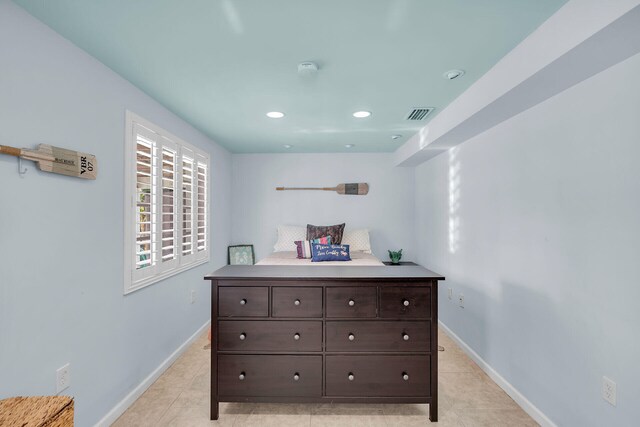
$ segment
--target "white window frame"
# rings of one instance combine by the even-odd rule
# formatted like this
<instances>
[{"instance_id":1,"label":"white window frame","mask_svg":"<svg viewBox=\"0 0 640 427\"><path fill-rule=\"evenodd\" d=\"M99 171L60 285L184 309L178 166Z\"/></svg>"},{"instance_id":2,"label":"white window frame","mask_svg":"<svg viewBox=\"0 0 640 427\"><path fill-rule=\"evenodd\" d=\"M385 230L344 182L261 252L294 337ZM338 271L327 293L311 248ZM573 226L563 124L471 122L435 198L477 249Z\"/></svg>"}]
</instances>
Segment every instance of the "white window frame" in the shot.
<instances>
[{"instance_id":1,"label":"white window frame","mask_svg":"<svg viewBox=\"0 0 640 427\"><path fill-rule=\"evenodd\" d=\"M211 165L208 153L186 142L156 125L130 111L126 111L125 136L124 187L124 291L125 295L192 268L210 261L211 244L210 235L210 185ZM148 132L158 141L159 156L162 160L162 149L167 148L175 152L174 177L174 207L175 241L174 250L177 258L167 262L161 262L143 269L137 269L134 261L136 249L136 230L135 221L137 162L137 133ZM183 202L182 193L182 175L183 155L194 160L192 196L192 215L191 226L192 246L194 253L183 256L182 239ZM197 169L196 164L202 164L206 167L205 190L205 250L197 251ZM162 256L161 240L156 255ZM159 177L156 185L163 186ZM161 217L161 211L156 214ZM162 234L161 228L158 235ZM162 200L162 192L159 198Z\"/></svg>"}]
</instances>

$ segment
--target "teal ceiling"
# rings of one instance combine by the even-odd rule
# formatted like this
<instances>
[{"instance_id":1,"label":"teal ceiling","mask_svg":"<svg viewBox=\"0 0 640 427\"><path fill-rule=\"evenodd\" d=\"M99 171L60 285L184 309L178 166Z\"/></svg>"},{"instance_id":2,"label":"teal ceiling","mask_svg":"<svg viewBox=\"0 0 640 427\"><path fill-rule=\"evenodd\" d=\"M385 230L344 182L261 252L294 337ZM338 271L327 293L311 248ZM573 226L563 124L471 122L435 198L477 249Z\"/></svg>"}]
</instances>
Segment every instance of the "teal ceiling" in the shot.
<instances>
[{"instance_id":1,"label":"teal ceiling","mask_svg":"<svg viewBox=\"0 0 640 427\"><path fill-rule=\"evenodd\" d=\"M435 107L430 120L559 8L565 0L151 0L16 0L22 7L232 152L392 152L427 122L408 122L404 118L413 107ZM298 76L297 63L312 60L320 66L317 75ZM463 77L450 81L441 76L454 67L467 71ZM359 109L372 111L370 118L356 119L351 114ZM272 110L287 113L283 119L269 119L264 114ZM393 142L393 134L404 135Z\"/></svg>"}]
</instances>

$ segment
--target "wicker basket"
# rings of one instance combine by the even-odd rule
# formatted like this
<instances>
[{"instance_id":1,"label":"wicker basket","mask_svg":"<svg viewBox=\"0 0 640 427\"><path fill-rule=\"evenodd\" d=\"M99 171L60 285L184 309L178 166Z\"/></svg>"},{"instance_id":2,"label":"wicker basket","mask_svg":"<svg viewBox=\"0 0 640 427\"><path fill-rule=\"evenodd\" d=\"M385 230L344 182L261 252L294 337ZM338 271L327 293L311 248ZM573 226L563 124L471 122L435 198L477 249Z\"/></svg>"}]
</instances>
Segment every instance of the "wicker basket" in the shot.
<instances>
[{"instance_id":1,"label":"wicker basket","mask_svg":"<svg viewBox=\"0 0 640 427\"><path fill-rule=\"evenodd\" d=\"M72 427L74 424L74 403L72 397L62 396L44 396L40 397L18 397L0 400L0 426L5 427Z\"/></svg>"}]
</instances>

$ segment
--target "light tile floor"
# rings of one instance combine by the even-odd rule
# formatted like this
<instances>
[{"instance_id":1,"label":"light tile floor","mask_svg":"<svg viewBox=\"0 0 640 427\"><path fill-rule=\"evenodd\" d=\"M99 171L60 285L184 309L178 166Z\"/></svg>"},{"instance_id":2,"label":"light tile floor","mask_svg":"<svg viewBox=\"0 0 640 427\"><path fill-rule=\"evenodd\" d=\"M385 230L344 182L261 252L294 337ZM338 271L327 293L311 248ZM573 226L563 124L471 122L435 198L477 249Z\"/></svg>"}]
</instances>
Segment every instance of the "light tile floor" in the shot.
<instances>
[{"instance_id":1,"label":"light tile floor","mask_svg":"<svg viewBox=\"0 0 640 427\"><path fill-rule=\"evenodd\" d=\"M320 427L346 426L351 427L396 427L429 426L428 405L370 404L272 404L220 403L220 420L209 421L210 350L204 348L208 343L206 334L201 337L124 413L113 425L119 427L146 426L168 426L191 427L207 426L244 427L287 427L291 426ZM497 427L538 426L535 422L444 334L439 332L439 342L446 350L439 353L439 422L433 427L479 427L484 426Z\"/></svg>"}]
</instances>

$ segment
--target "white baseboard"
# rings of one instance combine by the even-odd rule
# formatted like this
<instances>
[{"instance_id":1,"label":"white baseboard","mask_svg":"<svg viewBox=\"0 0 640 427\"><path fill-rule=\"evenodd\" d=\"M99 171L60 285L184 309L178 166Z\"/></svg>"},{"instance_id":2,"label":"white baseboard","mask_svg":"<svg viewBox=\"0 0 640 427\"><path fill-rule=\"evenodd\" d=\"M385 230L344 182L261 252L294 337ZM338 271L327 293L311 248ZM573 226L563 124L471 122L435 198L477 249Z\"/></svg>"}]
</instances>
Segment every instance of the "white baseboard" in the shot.
<instances>
[{"instance_id":1,"label":"white baseboard","mask_svg":"<svg viewBox=\"0 0 640 427\"><path fill-rule=\"evenodd\" d=\"M161 376L173 363L210 325L210 321L209 320L182 344L166 359L148 376L137 386L121 401L113 408L97 423L95 427L108 427L113 423Z\"/></svg>"},{"instance_id":2,"label":"white baseboard","mask_svg":"<svg viewBox=\"0 0 640 427\"><path fill-rule=\"evenodd\" d=\"M557 427L543 412L534 405L521 393L511 384L496 371L469 346L439 319L439 324L442 329L490 378L501 388L528 414L538 423L543 427Z\"/></svg>"}]
</instances>

